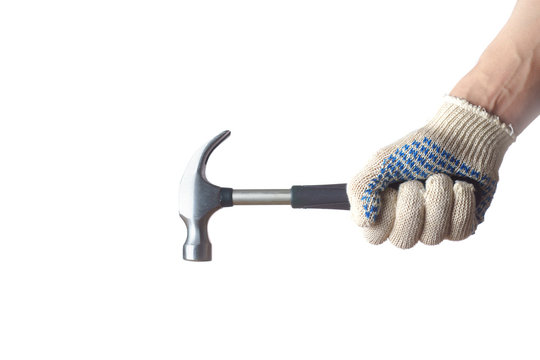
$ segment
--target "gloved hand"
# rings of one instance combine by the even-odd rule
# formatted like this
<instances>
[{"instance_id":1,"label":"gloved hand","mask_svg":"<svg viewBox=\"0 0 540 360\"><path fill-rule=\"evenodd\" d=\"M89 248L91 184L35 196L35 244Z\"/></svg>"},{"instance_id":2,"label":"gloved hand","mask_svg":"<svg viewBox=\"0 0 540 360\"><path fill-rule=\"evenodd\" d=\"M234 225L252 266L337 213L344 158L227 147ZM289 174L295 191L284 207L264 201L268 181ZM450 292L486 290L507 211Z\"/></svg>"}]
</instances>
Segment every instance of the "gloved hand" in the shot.
<instances>
[{"instance_id":1,"label":"gloved hand","mask_svg":"<svg viewBox=\"0 0 540 360\"><path fill-rule=\"evenodd\" d=\"M435 116L428 124L390 145L379 150L365 168L348 183L347 188L353 219L360 226L366 228L365 233L369 241L376 244L389 238L394 245L403 248L410 248L419 241L432 245L439 244L444 238L459 240L466 238L474 232L477 224L481 223L493 197L498 180L498 170L507 149L515 140L512 129L501 122L497 116L487 113L483 108L473 105L462 99L446 96L441 107ZM399 183L399 190L392 188ZM426 180L425 185L421 182L415 180Z\"/></svg>"}]
</instances>

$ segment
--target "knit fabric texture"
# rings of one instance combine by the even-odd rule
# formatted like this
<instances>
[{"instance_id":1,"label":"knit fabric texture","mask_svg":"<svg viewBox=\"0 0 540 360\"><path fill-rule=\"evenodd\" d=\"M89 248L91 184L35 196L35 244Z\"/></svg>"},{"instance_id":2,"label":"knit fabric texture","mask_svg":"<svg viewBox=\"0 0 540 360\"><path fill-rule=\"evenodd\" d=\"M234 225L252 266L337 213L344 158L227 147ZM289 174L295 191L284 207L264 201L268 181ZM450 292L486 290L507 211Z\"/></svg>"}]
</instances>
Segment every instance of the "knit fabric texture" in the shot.
<instances>
[{"instance_id":1,"label":"knit fabric texture","mask_svg":"<svg viewBox=\"0 0 540 360\"><path fill-rule=\"evenodd\" d=\"M481 223L494 195L498 180L498 170L508 148L515 140L512 129L501 122L497 116L489 114L484 108L470 104L466 100L446 95L441 107L431 121L421 128L379 151L365 167L346 185L354 221L360 226L365 227L365 235L371 243L378 244L389 238L394 245L404 248L412 247L418 240L431 245L439 244L443 239L461 240L473 233L477 224Z\"/></svg>"}]
</instances>

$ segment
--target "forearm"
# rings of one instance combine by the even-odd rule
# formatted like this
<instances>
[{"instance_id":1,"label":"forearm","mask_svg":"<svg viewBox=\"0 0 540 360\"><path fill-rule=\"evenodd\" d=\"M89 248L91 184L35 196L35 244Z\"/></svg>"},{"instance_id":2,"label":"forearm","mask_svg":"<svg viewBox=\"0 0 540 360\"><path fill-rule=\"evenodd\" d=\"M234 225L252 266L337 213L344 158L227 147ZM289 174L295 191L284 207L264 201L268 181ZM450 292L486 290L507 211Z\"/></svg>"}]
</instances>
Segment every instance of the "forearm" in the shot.
<instances>
[{"instance_id":1,"label":"forearm","mask_svg":"<svg viewBox=\"0 0 540 360\"><path fill-rule=\"evenodd\" d=\"M451 95L465 99L474 104L482 106L490 112L499 116L504 123L511 124L518 135L540 114L540 0L519 0L507 23L481 56L477 64L465 77L461 79L451 92Z\"/></svg>"}]
</instances>

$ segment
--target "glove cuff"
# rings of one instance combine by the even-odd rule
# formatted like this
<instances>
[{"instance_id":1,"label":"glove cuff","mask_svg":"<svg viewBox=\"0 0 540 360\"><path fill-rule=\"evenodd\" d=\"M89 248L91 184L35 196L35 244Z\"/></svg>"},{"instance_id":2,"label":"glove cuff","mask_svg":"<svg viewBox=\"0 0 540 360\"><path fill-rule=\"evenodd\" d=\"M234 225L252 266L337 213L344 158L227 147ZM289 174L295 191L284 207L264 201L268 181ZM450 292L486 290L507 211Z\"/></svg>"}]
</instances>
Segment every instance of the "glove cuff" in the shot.
<instances>
[{"instance_id":1,"label":"glove cuff","mask_svg":"<svg viewBox=\"0 0 540 360\"><path fill-rule=\"evenodd\" d=\"M498 116L488 113L484 108L471 104L465 100L451 96L445 96L443 104L435 116L424 128L426 136L435 140L437 144L458 157L465 163L475 166L480 171L490 173L497 171L508 148L516 139L512 127L500 121Z\"/></svg>"}]
</instances>

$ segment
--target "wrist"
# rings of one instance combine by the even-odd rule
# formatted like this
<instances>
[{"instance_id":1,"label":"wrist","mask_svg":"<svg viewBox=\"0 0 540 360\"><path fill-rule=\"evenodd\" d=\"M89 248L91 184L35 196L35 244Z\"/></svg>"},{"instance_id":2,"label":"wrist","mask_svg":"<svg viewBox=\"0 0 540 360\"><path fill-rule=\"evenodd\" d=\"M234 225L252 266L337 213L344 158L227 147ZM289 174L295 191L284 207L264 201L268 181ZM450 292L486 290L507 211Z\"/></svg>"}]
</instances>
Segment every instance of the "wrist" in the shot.
<instances>
[{"instance_id":1,"label":"wrist","mask_svg":"<svg viewBox=\"0 0 540 360\"><path fill-rule=\"evenodd\" d=\"M512 126L517 134L521 133L540 113L540 71L540 56L533 53L523 54L516 52L503 54L499 52L492 52L488 49L482 56L476 66L456 84L450 95L465 99L471 103L485 108L489 112L498 116L502 121Z\"/></svg>"},{"instance_id":2,"label":"wrist","mask_svg":"<svg viewBox=\"0 0 540 360\"><path fill-rule=\"evenodd\" d=\"M481 56L476 66L464 77L459 81L450 94L457 97L466 99L471 103L481 106L491 113L499 116L502 121L512 126L517 134L521 133L540 113L540 39L536 35L540 30L540 1L519 1L509 21Z\"/></svg>"}]
</instances>

